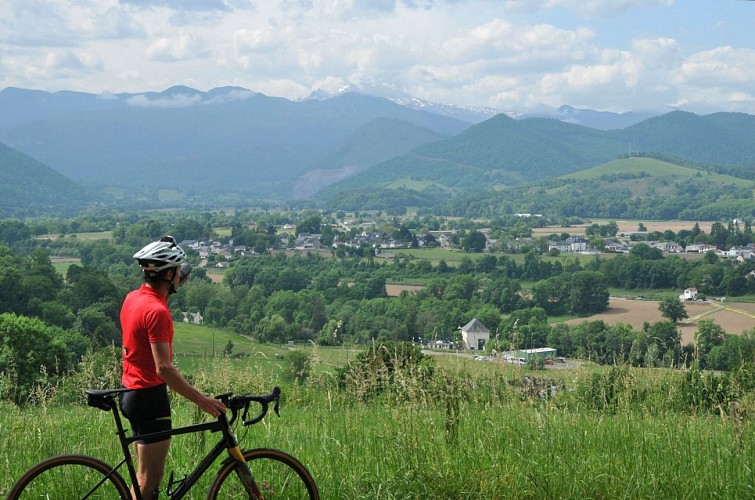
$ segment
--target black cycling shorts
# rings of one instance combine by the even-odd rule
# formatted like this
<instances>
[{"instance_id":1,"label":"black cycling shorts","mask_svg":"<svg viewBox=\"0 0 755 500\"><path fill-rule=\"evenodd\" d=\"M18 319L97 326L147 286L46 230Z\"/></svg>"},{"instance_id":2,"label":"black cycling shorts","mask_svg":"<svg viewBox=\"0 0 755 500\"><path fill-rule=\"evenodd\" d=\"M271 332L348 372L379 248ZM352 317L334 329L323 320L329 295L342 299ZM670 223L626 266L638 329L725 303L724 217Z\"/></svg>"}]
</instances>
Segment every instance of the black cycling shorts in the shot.
<instances>
[{"instance_id":1,"label":"black cycling shorts","mask_svg":"<svg viewBox=\"0 0 755 500\"><path fill-rule=\"evenodd\" d=\"M130 422L134 436L138 436L172 429L170 403L166 383L151 388L131 390L120 394L120 402L121 412ZM162 438L147 438L137 442L144 444L156 443L171 438L166 437Z\"/></svg>"}]
</instances>

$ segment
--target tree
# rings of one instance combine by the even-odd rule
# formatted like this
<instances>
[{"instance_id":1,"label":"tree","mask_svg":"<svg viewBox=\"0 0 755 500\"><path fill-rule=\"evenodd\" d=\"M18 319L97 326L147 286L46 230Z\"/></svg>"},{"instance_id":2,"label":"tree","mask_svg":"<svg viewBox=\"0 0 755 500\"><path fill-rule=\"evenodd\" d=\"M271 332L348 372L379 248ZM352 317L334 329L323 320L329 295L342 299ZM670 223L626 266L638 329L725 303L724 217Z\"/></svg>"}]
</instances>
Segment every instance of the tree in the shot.
<instances>
[{"instance_id":1,"label":"tree","mask_svg":"<svg viewBox=\"0 0 755 500\"><path fill-rule=\"evenodd\" d=\"M45 378L62 374L69 368L70 354L64 342L57 337L63 330L48 326L39 319L11 314L0 314L0 372L6 375L13 384L3 388L9 390L10 394L0 394L2 398L8 397L18 404L24 401L33 385L45 381Z\"/></svg>"},{"instance_id":2,"label":"tree","mask_svg":"<svg viewBox=\"0 0 755 500\"><path fill-rule=\"evenodd\" d=\"M322 220L319 215L313 215L299 222L296 227L296 235L298 236L301 234L321 234L321 230Z\"/></svg>"},{"instance_id":3,"label":"tree","mask_svg":"<svg viewBox=\"0 0 755 500\"><path fill-rule=\"evenodd\" d=\"M697 344L697 356L703 368L707 367L706 359L711 350L715 347L723 344L726 334L722 327L712 320L701 320L698 325L698 330L694 333L694 338Z\"/></svg>"},{"instance_id":4,"label":"tree","mask_svg":"<svg viewBox=\"0 0 755 500\"><path fill-rule=\"evenodd\" d=\"M677 323L681 320L689 317L683 302L675 297L665 297L659 303L659 310L662 316L673 323Z\"/></svg>"},{"instance_id":5,"label":"tree","mask_svg":"<svg viewBox=\"0 0 755 500\"><path fill-rule=\"evenodd\" d=\"M706 364L709 369L730 371L738 369L744 365L755 366L755 329L741 333L741 335L727 335L721 345L712 348L706 359Z\"/></svg>"},{"instance_id":6,"label":"tree","mask_svg":"<svg viewBox=\"0 0 755 500\"><path fill-rule=\"evenodd\" d=\"M601 273L592 271L581 271L574 273L567 278L571 286L568 302L568 307L571 312L579 314L600 312L606 310L609 302L609 293L607 285L603 276Z\"/></svg>"},{"instance_id":7,"label":"tree","mask_svg":"<svg viewBox=\"0 0 755 500\"><path fill-rule=\"evenodd\" d=\"M649 342L656 347L656 356L658 360L663 360L664 365L673 366L678 366L681 349L681 335L675 324L670 321L661 321L651 325L647 332ZM651 352L649 347L648 352Z\"/></svg>"},{"instance_id":8,"label":"tree","mask_svg":"<svg viewBox=\"0 0 755 500\"><path fill-rule=\"evenodd\" d=\"M482 233L478 231L472 230L463 238L462 243L462 247L464 251L479 253L483 251L487 242L486 236Z\"/></svg>"},{"instance_id":9,"label":"tree","mask_svg":"<svg viewBox=\"0 0 755 500\"><path fill-rule=\"evenodd\" d=\"M651 247L644 243L638 243L630 249L629 254L640 258L644 260L658 260L664 258L661 249Z\"/></svg>"}]
</instances>

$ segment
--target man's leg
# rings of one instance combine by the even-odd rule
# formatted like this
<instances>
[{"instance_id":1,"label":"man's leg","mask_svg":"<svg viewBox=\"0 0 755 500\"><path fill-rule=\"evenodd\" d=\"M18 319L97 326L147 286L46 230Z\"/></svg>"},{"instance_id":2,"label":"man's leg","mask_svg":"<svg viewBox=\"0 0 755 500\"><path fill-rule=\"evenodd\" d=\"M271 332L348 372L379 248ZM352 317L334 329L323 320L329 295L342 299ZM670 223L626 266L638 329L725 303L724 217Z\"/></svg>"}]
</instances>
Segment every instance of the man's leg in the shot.
<instances>
[{"instance_id":1,"label":"man's leg","mask_svg":"<svg viewBox=\"0 0 755 500\"><path fill-rule=\"evenodd\" d=\"M155 443L145 444L139 443L135 443L138 463L137 468L137 479L140 487L141 495L144 500L150 500L157 497L152 494L158 490L164 475L167 456L171 440L166 440Z\"/></svg>"}]
</instances>

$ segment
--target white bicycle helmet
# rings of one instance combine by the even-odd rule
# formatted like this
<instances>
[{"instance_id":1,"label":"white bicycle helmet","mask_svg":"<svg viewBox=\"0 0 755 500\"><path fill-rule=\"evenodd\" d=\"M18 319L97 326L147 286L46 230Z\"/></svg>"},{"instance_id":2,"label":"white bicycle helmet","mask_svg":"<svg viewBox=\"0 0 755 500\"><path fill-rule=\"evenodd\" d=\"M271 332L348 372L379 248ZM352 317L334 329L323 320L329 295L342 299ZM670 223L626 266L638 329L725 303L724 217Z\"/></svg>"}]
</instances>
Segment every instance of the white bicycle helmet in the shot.
<instances>
[{"instance_id":1,"label":"white bicycle helmet","mask_svg":"<svg viewBox=\"0 0 755 500\"><path fill-rule=\"evenodd\" d=\"M181 265L186 255L184 251L176 242L174 237L166 235L158 241L149 244L134 254L133 258L137 259L144 272L155 273L171 267L177 267Z\"/></svg>"}]
</instances>

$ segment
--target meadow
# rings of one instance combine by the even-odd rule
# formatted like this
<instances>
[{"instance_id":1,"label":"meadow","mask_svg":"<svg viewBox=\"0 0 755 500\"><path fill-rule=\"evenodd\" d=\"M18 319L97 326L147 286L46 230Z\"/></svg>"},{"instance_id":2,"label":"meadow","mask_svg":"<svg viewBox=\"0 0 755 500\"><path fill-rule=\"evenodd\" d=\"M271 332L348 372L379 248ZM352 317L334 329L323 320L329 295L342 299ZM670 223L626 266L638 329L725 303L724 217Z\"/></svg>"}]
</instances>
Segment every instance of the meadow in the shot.
<instances>
[{"instance_id":1,"label":"meadow","mask_svg":"<svg viewBox=\"0 0 755 500\"><path fill-rule=\"evenodd\" d=\"M706 405L698 396L706 391L709 375L667 370L585 365L573 370L532 370L504 363L475 361L469 355L432 355L432 372L414 366L394 373L390 384L377 391L370 376L341 385L338 368L353 360L362 349L258 344L223 331L183 324L177 332L176 361L183 372L206 393L235 392L267 393L276 384L282 388L281 418L271 414L259 425L237 431L245 447L265 446L282 449L298 457L312 471L324 499L515 498L707 498L746 499L755 497L755 395L750 388L733 404ZM63 389L40 388L25 408L2 403L0 414L0 492L4 491L24 470L43 458L60 453L87 453L114 463L118 457L111 415L78 402L61 401L60 393L79 394L87 387L111 385L117 381L117 355L103 361L102 357L85 362L81 373L70 378ZM167 467L179 477L187 473L215 438L211 435L175 437ZM313 361L310 376L299 384L286 377L288 359L293 349L302 351ZM204 419L191 404L174 395L174 425L185 425ZM210 356L213 336L217 346L231 339L236 357ZM691 398L690 380L699 387ZM192 498L203 498L202 484Z\"/></svg>"}]
</instances>

